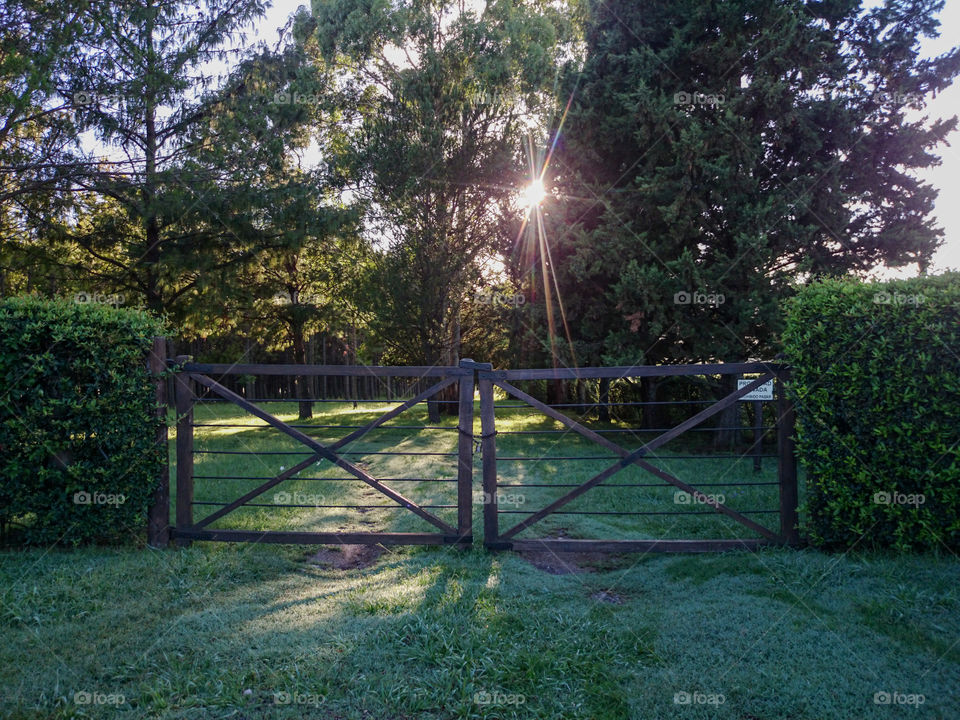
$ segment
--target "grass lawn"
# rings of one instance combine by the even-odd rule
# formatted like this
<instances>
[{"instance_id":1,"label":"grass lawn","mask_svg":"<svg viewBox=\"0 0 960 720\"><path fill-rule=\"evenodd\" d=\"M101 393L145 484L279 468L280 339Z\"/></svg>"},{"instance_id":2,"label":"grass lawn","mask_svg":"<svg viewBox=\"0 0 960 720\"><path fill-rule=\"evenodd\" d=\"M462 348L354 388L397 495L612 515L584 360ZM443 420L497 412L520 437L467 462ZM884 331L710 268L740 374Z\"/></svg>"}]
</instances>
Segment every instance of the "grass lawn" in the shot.
<instances>
[{"instance_id":1,"label":"grass lawn","mask_svg":"<svg viewBox=\"0 0 960 720\"><path fill-rule=\"evenodd\" d=\"M316 548L198 543L180 552L109 548L0 552L3 640L0 644L0 714L10 718L565 718L960 718L960 565L953 556L890 556L786 550L689 556L640 555L593 558L578 572L554 574L515 554L445 548L392 548L366 567L340 570L309 562ZM498 453L503 457L533 456L535 461L504 461L503 482L513 482L517 510L536 509L564 490L534 485L583 481L610 461L550 459L607 453L570 435L508 435L513 430L558 428L519 410L499 426ZM248 424L239 428L197 428L197 449L271 451L278 455L197 455L196 475L267 477L298 460L299 449L235 409L209 405L198 410L196 422ZM536 524L520 537L748 537L747 529L717 516L564 515ZM258 506L222 518L216 528L421 531L426 524L406 511L271 507L274 490ZM660 464L699 487L712 483L737 510L775 508L776 487L750 484L776 478L772 458L755 475L751 462L665 459ZM595 488L567 509L658 512L678 509L670 487ZM443 455L394 456L353 455L380 478L453 478L455 458ZM310 497L304 504L390 504L353 481L299 479L277 489ZM372 434L350 450L369 453L390 446L418 452L451 452L457 433L392 429ZM439 506L453 503L453 483L419 481L392 484L421 502ZM197 501L228 501L258 480L197 480ZM312 421L362 424L377 408L332 407ZM612 485L655 481L631 468L611 478ZM426 418L415 410L390 424L424 424ZM345 477L326 466L309 470L309 477ZM691 450L678 441L659 450L662 457ZM296 409L291 405L269 408L291 421ZM332 440L344 432L320 428L310 434ZM634 448L638 441L627 434L610 436ZM450 520L455 510L440 507L435 512ZM212 507L197 506L198 519Z\"/></svg>"}]
</instances>

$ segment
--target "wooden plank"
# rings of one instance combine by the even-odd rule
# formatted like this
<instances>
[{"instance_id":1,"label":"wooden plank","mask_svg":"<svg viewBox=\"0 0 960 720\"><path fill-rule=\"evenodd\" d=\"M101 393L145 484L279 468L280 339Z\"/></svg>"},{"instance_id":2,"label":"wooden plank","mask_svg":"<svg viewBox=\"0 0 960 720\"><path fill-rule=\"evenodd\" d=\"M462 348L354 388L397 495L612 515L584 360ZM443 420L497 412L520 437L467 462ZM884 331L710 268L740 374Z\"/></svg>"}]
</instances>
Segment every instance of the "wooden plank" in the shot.
<instances>
[{"instance_id":1,"label":"wooden plank","mask_svg":"<svg viewBox=\"0 0 960 720\"><path fill-rule=\"evenodd\" d=\"M457 501L458 505L458 533L461 537L472 536L472 518L473 510L472 499L474 401L474 380L472 375L459 378L458 449Z\"/></svg>"},{"instance_id":2,"label":"wooden plank","mask_svg":"<svg viewBox=\"0 0 960 720\"><path fill-rule=\"evenodd\" d=\"M569 539L535 539L515 540L510 543L514 551L585 552L665 552L688 553L713 552L733 550L752 550L775 545L773 542L756 538L739 539L695 540L591 540Z\"/></svg>"},{"instance_id":3,"label":"wooden plank","mask_svg":"<svg viewBox=\"0 0 960 720\"><path fill-rule=\"evenodd\" d=\"M503 380L496 383L501 388L577 432L619 455L622 459L541 510L535 513L500 535L500 539L508 539L540 520L603 481L631 463L636 464L677 487L704 501L709 506L770 539L777 537L773 532L738 512L712 500L695 488L643 460L642 456L666 443L737 401L741 397L767 381L771 376L763 375L646 444L639 449L631 452L587 428Z\"/></svg>"},{"instance_id":4,"label":"wooden plank","mask_svg":"<svg viewBox=\"0 0 960 720\"><path fill-rule=\"evenodd\" d=\"M208 377L201 375L190 375L195 381L250 413L265 421L282 432L304 444L318 455L332 462L428 522L449 534L455 534L456 530L452 527L398 492L379 481L361 468L337 455L334 451L261 409Z\"/></svg>"},{"instance_id":5,"label":"wooden plank","mask_svg":"<svg viewBox=\"0 0 960 720\"><path fill-rule=\"evenodd\" d=\"M779 363L765 362L747 362L743 363L727 363L642 366L524 369L513 370L479 371L480 379L503 380L527 380L619 378L634 377L658 377L696 375L722 375L748 373L774 373L783 366Z\"/></svg>"},{"instance_id":6,"label":"wooden plank","mask_svg":"<svg viewBox=\"0 0 960 720\"><path fill-rule=\"evenodd\" d=\"M176 456L177 460L176 513L176 528L181 531L193 526L193 409L194 401L193 384L189 375L179 371L174 377L175 404L177 417ZM189 546L189 541L182 538L177 540L177 547ZM185 361L185 356L179 356L177 362Z\"/></svg>"},{"instance_id":7,"label":"wooden plank","mask_svg":"<svg viewBox=\"0 0 960 720\"><path fill-rule=\"evenodd\" d=\"M497 473L495 427L495 413L492 381L488 379L479 379L478 384L480 400L481 427L482 475L482 484L484 496L483 512L484 524L484 543L489 548L499 541L497 494Z\"/></svg>"},{"instance_id":8,"label":"wooden plank","mask_svg":"<svg viewBox=\"0 0 960 720\"><path fill-rule=\"evenodd\" d=\"M789 378L789 373L785 371L778 374L778 414L777 425L778 447L778 472L779 478L781 534L784 542L793 545L799 544L798 485L795 433L795 408L786 393L785 383Z\"/></svg>"},{"instance_id":9,"label":"wooden plank","mask_svg":"<svg viewBox=\"0 0 960 720\"><path fill-rule=\"evenodd\" d=\"M174 530L174 536L178 538L197 540L236 542L294 544L340 544L425 545L458 544L469 542L471 538L461 538L455 535L445 535L434 533L336 533L285 531L252 531L221 529L195 529Z\"/></svg>"},{"instance_id":10,"label":"wooden plank","mask_svg":"<svg viewBox=\"0 0 960 720\"><path fill-rule=\"evenodd\" d=\"M163 548L169 546L170 532L170 472L167 423L167 380L164 376L167 368L166 357L166 337L155 337L148 358L148 369L154 379L155 395L155 415L159 421L156 433L156 444L163 449L163 460L148 512L147 542L150 547Z\"/></svg>"},{"instance_id":11,"label":"wooden plank","mask_svg":"<svg viewBox=\"0 0 960 720\"><path fill-rule=\"evenodd\" d=\"M338 365L259 364L192 363L185 364L183 371L208 375L261 375L284 376L346 376L361 377L365 376L420 377L462 377L473 372L459 367L435 366L413 366L399 367L377 366Z\"/></svg>"}]
</instances>

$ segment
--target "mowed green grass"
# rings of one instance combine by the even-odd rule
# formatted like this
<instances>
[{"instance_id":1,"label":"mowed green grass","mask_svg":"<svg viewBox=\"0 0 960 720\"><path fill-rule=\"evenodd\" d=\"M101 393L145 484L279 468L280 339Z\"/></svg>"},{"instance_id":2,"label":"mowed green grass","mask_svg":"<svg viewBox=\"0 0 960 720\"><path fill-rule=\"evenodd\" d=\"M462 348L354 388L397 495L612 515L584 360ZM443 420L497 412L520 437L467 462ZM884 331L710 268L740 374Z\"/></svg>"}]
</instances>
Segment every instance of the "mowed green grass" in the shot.
<instances>
[{"instance_id":1,"label":"mowed green grass","mask_svg":"<svg viewBox=\"0 0 960 720\"><path fill-rule=\"evenodd\" d=\"M334 571L308 562L314 548L252 544L196 543L183 551L109 548L1 552L0 715L11 718L585 718L960 718L960 565L953 556L895 556L789 550L699 555L629 555L591 558L589 572L553 576L515 554L451 548L392 548L368 568ZM538 523L522 536L643 537L749 537L749 531L726 519L649 516L567 516ZM215 526L260 529L430 530L408 511L261 507L226 516ZM772 458L758 475L747 462L663 459L663 467L695 485L776 477ZM448 456L353 456L378 477L454 477L455 458ZM251 428L197 429L197 448L300 452L275 433ZM595 446L564 435L502 435L496 439L502 456L605 454ZM269 476L299 459L293 455L253 456L197 455L197 475ZM580 509L676 509L671 488L595 489ZM453 452L456 432L384 430L349 448L359 452L400 446L413 452ZM605 467L606 462L543 460L501 474L516 483L576 482ZM275 490L323 496L324 504L390 504L355 482L300 479ZM393 484L424 504L452 504L454 484L417 482ZM197 480L196 500L230 500L257 481ZM744 509L777 500L763 485L724 488L729 504ZM197 422L260 423L239 412L220 406L198 409ZM518 410L498 428L503 431L558 427ZM373 418L379 408L337 406L337 422L354 424ZM563 490L524 488L523 509L537 508ZM642 472L625 469L610 482L655 482ZM426 424L425 414L413 411L392 424ZM270 406L270 410L293 422L293 405ZM310 434L331 441L346 432L317 429ZM309 470L311 477L334 476L327 464ZM690 452L690 446L678 443L660 454ZM327 424L335 414L322 413L314 424ZM198 519L215 506L197 506Z\"/></svg>"}]
</instances>

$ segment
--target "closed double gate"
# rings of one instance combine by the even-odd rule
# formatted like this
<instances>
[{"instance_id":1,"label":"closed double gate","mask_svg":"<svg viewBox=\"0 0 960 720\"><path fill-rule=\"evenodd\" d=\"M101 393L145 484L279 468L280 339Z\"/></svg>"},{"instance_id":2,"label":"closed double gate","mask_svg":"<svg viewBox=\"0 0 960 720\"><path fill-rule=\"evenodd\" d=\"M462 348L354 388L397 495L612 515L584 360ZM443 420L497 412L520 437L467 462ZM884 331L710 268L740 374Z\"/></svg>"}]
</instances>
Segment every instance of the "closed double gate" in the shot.
<instances>
[{"instance_id":1,"label":"closed double gate","mask_svg":"<svg viewBox=\"0 0 960 720\"><path fill-rule=\"evenodd\" d=\"M793 410L784 393L785 368L772 363L754 363L531 370L493 370L491 366L466 360L454 367L399 367L195 364L183 356L168 364L176 370L171 384L177 413L175 523L161 532L151 525L154 537L172 537L180 546L196 540L317 544L472 544L474 504L482 504L483 544L490 549L526 549L624 551L705 551L797 543L797 477L793 441ZM601 394L600 400L547 404L519 386L540 383L671 382L681 378L722 389L724 378L741 380L737 388L710 399L615 401ZM319 513L344 510L363 512L394 510L423 527L410 533L351 528L314 529L222 527L224 519L244 510L258 509L272 519L272 509L314 507ZM725 519L725 537L673 537L663 528L646 537L603 536L603 525L580 530L542 528L563 515L608 516L717 516ZM703 484L669 467L670 459L684 457L701 464L712 458L748 459L759 469L761 456L776 458L776 477L763 480L743 479L745 463L737 464L733 481ZM269 491L307 480L357 484L367 498L375 496L382 504L366 505L317 502L312 495L309 505L276 502L297 495L275 494L273 503L261 502ZM753 431L751 448L737 455L708 455L700 449L688 456L665 456L657 451L696 431L716 432ZM294 450L264 451L261 445L226 450L195 446L194 428L215 428L218 433L276 430ZM360 423L335 425L297 422L269 409L269 403L286 403L286 410L300 402L335 403L337 409L363 417ZM588 416L603 408L622 407L645 413L657 405L672 406L657 417L670 420L670 427L625 428L623 421L606 417L597 429L588 428ZM218 452L243 469L273 453L292 463L264 475L206 474ZM734 509L722 493L704 492L719 485L775 492L776 508ZM666 488L688 506L646 511L635 508L626 488ZM295 376L294 391L268 398L249 397L242 382L253 377ZM529 441L538 434L555 436L551 448L601 448L607 455L552 455L539 447L527 457L504 455L533 447ZM348 398L306 397L303 389L317 386L314 378L344 378L352 381ZM741 427L739 410L748 408L747 400L773 385L775 392L765 414L773 423L764 427L761 401L754 399L755 427ZM213 401L245 422L203 422L195 408ZM351 450L379 430L403 435L394 448ZM236 496L196 500L194 490L197 480L233 490ZM606 490L621 493L614 510L591 510L582 503ZM451 441L434 453L436 442L420 442L420 433L444 433ZM417 423L405 425L388 423L408 411L419 412ZM732 415L739 420L731 429L716 425L715 418ZM340 473L335 477L314 477L308 473L320 466ZM629 468L633 481L614 484L609 480ZM519 495L518 488L526 494L524 507L503 504ZM413 498L408 488L426 489L432 500ZM703 408L681 420L676 413L696 404ZM510 471L510 464L525 461L535 470ZM156 502L169 506L169 490L161 488ZM198 520L193 515L197 507L214 508ZM777 516L777 523L764 523L758 512ZM383 412L397 394L410 396ZM340 428L347 432L333 441L326 436ZM366 380L366 395L357 388L356 378ZM764 437L776 452L763 455ZM423 407L433 404L430 420L423 417ZM634 442L628 444L610 439L618 434ZM203 454L200 473L194 459ZM429 474L422 469L429 458Z\"/></svg>"}]
</instances>

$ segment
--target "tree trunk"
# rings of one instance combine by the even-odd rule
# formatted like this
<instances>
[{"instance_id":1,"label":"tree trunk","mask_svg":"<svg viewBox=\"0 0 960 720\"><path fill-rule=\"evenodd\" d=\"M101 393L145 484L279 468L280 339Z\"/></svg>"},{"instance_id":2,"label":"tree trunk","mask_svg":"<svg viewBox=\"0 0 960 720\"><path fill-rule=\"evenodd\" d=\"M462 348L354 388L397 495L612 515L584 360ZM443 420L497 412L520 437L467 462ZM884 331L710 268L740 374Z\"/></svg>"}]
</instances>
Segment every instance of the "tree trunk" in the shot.
<instances>
[{"instance_id":1,"label":"tree trunk","mask_svg":"<svg viewBox=\"0 0 960 720\"><path fill-rule=\"evenodd\" d=\"M293 358L296 365L306 365L306 347L302 324L294 322L291 326ZM296 376L295 381L296 395L300 398L310 397L309 380L306 376ZM302 400L299 403L299 420L312 419L312 401Z\"/></svg>"},{"instance_id":2,"label":"tree trunk","mask_svg":"<svg viewBox=\"0 0 960 720\"><path fill-rule=\"evenodd\" d=\"M738 401L716 415L719 429L714 434L714 449L730 449L734 445L738 430L727 428L733 428L738 425L740 404ZM737 375L723 375L720 380L719 399L735 392L737 385Z\"/></svg>"},{"instance_id":3,"label":"tree trunk","mask_svg":"<svg viewBox=\"0 0 960 720\"><path fill-rule=\"evenodd\" d=\"M599 381L599 419L603 422L609 422L611 418L610 412L608 404L610 399L610 378L601 378Z\"/></svg>"},{"instance_id":4,"label":"tree trunk","mask_svg":"<svg viewBox=\"0 0 960 720\"><path fill-rule=\"evenodd\" d=\"M438 424L441 420L441 404L437 401L441 398L435 395L427 400L428 416L428 421L432 424ZM441 363L442 352L438 353L434 351L430 351L426 356L428 366ZM418 393L425 389L422 378L419 378L414 392Z\"/></svg>"},{"instance_id":5,"label":"tree trunk","mask_svg":"<svg viewBox=\"0 0 960 720\"><path fill-rule=\"evenodd\" d=\"M436 398L444 402L438 403L440 415L454 416L458 415L459 411L458 401L459 393L457 385L452 385L439 392ZM451 341L448 349L445 354L445 363L449 366L455 366L459 364L459 359L461 339L459 314L455 312L452 321Z\"/></svg>"},{"instance_id":6,"label":"tree trunk","mask_svg":"<svg viewBox=\"0 0 960 720\"><path fill-rule=\"evenodd\" d=\"M354 323L352 326L351 353L352 361L348 363L357 366L357 329ZM350 376L348 380L350 392L350 396L353 401L353 408L356 409L358 405L357 400L357 381L355 376Z\"/></svg>"},{"instance_id":7,"label":"tree trunk","mask_svg":"<svg viewBox=\"0 0 960 720\"><path fill-rule=\"evenodd\" d=\"M641 427L645 429L659 428L664 427L662 419L661 406L652 404L650 405L644 405L641 420ZM640 378L641 392L641 401L653 403L657 400L657 385L653 378L647 377Z\"/></svg>"},{"instance_id":8,"label":"tree trunk","mask_svg":"<svg viewBox=\"0 0 960 720\"><path fill-rule=\"evenodd\" d=\"M255 377L251 375L246 378L244 388L244 394L247 399L255 398ZM253 363L253 341L249 336L245 338L245 352L244 361L248 363Z\"/></svg>"},{"instance_id":9,"label":"tree trunk","mask_svg":"<svg viewBox=\"0 0 960 720\"><path fill-rule=\"evenodd\" d=\"M550 381L548 385L548 404L554 405L564 403L566 398L566 385L565 381L558 379Z\"/></svg>"},{"instance_id":10,"label":"tree trunk","mask_svg":"<svg viewBox=\"0 0 960 720\"><path fill-rule=\"evenodd\" d=\"M327 365L327 333L324 331L321 336L321 365ZM321 381L321 398L325 400L327 399L328 392L327 381L327 376L323 375Z\"/></svg>"}]
</instances>

